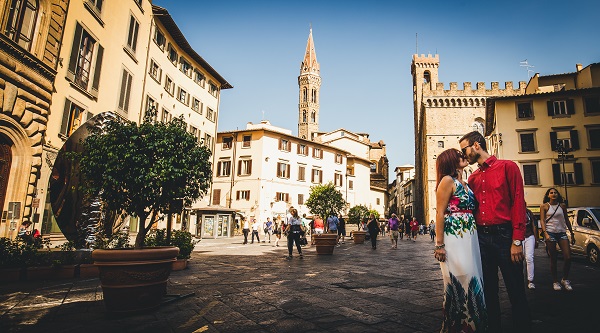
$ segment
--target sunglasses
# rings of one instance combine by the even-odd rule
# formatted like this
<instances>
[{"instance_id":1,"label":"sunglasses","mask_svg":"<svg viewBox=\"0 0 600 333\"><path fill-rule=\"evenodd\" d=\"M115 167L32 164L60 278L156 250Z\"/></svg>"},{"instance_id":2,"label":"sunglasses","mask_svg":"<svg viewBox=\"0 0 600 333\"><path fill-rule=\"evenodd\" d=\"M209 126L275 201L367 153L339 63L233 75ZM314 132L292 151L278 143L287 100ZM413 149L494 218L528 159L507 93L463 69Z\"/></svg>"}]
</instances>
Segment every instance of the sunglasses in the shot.
<instances>
[{"instance_id":1,"label":"sunglasses","mask_svg":"<svg viewBox=\"0 0 600 333\"><path fill-rule=\"evenodd\" d=\"M475 144L472 144L463 148L461 148L462 155L465 157L466 157L466 149L473 146Z\"/></svg>"}]
</instances>

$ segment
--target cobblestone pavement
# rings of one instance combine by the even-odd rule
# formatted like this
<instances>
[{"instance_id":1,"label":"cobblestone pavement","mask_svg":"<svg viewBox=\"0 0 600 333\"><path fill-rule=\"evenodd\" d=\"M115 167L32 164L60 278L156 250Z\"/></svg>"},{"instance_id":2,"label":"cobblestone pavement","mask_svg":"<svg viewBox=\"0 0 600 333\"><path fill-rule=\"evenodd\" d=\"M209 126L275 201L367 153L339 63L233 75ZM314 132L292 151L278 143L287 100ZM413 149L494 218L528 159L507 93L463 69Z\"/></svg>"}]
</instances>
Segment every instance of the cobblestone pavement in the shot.
<instances>
[{"instance_id":1,"label":"cobblestone pavement","mask_svg":"<svg viewBox=\"0 0 600 333\"><path fill-rule=\"evenodd\" d=\"M169 294L196 294L169 303L150 313L122 318L112 318L106 315L102 301L102 293L98 279L79 279L16 283L0 286L0 332L291 332L438 332L441 324L442 282L439 267L432 254L432 244L426 234L415 241L400 240L398 250L391 249L389 238L380 239L377 251L371 250L370 244L355 245L348 242L336 248L333 256L316 255L314 247L305 248L303 261L296 256L289 261L282 258L288 253L284 245L275 248L272 243L243 244L240 236L229 239L203 240L196 246L189 269L172 273L168 288ZM548 260L541 246L536 252L536 290L528 292L535 332L587 332L598 331L597 311L600 298L600 268L589 265L582 256L574 259L571 277L574 289L572 293L552 291ZM510 304L501 288L504 332L511 332Z\"/></svg>"}]
</instances>

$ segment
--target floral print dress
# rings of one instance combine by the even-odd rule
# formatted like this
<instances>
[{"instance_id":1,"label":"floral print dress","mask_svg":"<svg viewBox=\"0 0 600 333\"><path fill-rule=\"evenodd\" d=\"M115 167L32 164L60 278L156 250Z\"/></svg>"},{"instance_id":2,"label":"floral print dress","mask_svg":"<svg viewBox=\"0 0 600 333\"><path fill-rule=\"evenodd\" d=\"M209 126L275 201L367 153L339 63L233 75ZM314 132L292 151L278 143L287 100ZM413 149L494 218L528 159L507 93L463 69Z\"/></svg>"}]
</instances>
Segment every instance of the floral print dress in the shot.
<instances>
[{"instance_id":1,"label":"floral print dress","mask_svg":"<svg viewBox=\"0 0 600 333\"><path fill-rule=\"evenodd\" d=\"M487 315L484 298L483 287L483 281L480 252L475 221L472 211L475 207L475 199L473 193L469 187L454 179L456 189L449 201L444 221L444 239L446 254L446 261L440 263L444 284L444 292L443 309L444 319L441 332L485 332L487 328Z\"/></svg>"}]
</instances>

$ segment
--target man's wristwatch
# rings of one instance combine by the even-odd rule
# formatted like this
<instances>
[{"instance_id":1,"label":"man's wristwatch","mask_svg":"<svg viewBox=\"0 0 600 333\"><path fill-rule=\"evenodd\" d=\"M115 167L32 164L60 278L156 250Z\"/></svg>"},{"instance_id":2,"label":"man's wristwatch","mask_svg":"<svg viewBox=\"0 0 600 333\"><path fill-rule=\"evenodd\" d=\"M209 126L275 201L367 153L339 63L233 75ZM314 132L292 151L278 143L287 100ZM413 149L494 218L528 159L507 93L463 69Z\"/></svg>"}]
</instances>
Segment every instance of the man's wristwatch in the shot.
<instances>
[{"instance_id":1,"label":"man's wristwatch","mask_svg":"<svg viewBox=\"0 0 600 333\"><path fill-rule=\"evenodd\" d=\"M513 241L512 243L516 246L520 246L522 245L522 241L518 240L513 240Z\"/></svg>"}]
</instances>

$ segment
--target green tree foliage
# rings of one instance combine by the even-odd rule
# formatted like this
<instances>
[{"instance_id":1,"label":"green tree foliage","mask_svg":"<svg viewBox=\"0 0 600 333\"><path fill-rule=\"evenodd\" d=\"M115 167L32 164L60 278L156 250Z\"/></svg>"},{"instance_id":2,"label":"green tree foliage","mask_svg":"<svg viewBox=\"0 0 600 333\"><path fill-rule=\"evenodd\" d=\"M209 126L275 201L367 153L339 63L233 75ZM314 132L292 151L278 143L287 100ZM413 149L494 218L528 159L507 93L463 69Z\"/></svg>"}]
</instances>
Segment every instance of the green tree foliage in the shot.
<instances>
[{"instance_id":1,"label":"green tree foliage","mask_svg":"<svg viewBox=\"0 0 600 333\"><path fill-rule=\"evenodd\" d=\"M350 223L353 224L359 224L362 219L370 217L369 216L369 211L367 207L363 205L358 205L351 208L350 209L348 213L348 218Z\"/></svg>"},{"instance_id":2,"label":"green tree foliage","mask_svg":"<svg viewBox=\"0 0 600 333\"><path fill-rule=\"evenodd\" d=\"M309 197L305 204L308 207L312 214L317 214L324 218L325 218L332 213L338 213L346 207L346 203L340 191L337 190L332 182L331 183L316 185L311 187Z\"/></svg>"},{"instance_id":3,"label":"green tree foliage","mask_svg":"<svg viewBox=\"0 0 600 333\"><path fill-rule=\"evenodd\" d=\"M373 209L372 209L368 211L369 215L366 217L370 217L371 214L373 214L375 218L375 219L379 219L380 215L378 211Z\"/></svg>"},{"instance_id":4,"label":"green tree foliage","mask_svg":"<svg viewBox=\"0 0 600 333\"><path fill-rule=\"evenodd\" d=\"M142 124L138 125L134 122L121 120L111 120L104 129L90 129L92 133L83 142L83 152L79 157L79 162L83 189L86 194L99 196L109 210L138 217L140 222L134 247L141 248L144 244L145 236L153 224L169 211L170 206L175 199L183 200L186 206L206 194L211 182L212 176L210 159L211 153L208 148L200 145L195 137L186 131L186 125L181 118L165 123L153 121L151 116L147 116Z\"/></svg>"}]
</instances>

